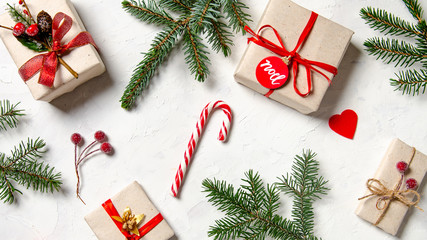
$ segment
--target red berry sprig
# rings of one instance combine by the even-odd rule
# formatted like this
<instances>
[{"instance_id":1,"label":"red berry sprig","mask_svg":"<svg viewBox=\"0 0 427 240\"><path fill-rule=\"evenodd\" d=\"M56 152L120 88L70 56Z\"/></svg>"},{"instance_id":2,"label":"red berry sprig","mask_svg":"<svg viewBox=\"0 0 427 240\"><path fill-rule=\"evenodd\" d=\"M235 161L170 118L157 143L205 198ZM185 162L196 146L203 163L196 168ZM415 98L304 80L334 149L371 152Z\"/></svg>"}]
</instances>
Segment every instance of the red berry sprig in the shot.
<instances>
[{"instance_id":1,"label":"red berry sprig","mask_svg":"<svg viewBox=\"0 0 427 240\"><path fill-rule=\"evenodd\" d=\"M402 161L401 161L396 164L397 171L398 170L402 175L399 185L400 186L401 186L404 176L405 172L407 171L409 166L408 165L406 162ZM405 185L406 183L406 188L410 190L415 190L418 186L418 185L417 181L413 178L410 178L406 180Z\"/></svg>"},{"instance_id":2,"label":"red berry sprig","mask_svg":"<svg viewBox=\"0 0 427 240\"><path fill-rule=\"evenodd\" d=\"M113 154L113 148L111 144L107 142L107 138L106 134L102 131L97 131L94 135L95 140L82 150L78 156L77 151L77 147L81 145L83 141L82 137L79 133L75 133L71 135L71 141L75 146L75 170L77 178L77 186L76 193L78 198L85 204L83 200L80 195L80 188L79 165L89 157L98 152L102 152L109 155ZM97 143L101 143L100 147L94 150L89 152L89 150L93 148Z\"/></svg>"}]
</instances>

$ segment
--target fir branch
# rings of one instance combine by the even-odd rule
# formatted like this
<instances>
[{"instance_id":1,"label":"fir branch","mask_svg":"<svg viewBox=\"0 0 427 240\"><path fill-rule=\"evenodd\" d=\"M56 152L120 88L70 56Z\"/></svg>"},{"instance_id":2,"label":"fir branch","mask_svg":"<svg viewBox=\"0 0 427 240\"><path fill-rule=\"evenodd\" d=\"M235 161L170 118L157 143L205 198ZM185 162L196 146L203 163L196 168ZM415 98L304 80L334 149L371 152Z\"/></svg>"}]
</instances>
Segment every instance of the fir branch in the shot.
<instances>
[{"instance_id":1,"label":"fir branch","mask_svg":"<svg viewBox=\"0 0 427 240\"><path fill-rule=\"evenodd\" d=\"M220 19L228 19L232 28L237 32L242 31L244 34L244 27L250 19L250 15L244 12L248 9L246 5L237 0L158 0L157 3L153 0L141 0L139 3L134 0L126 0L122 2L123 8L132 15L143 21L156 24L168 26L155 39L150 50L144 54L144 58L137 66L127 86L121 99L121 104L123 108L130 109L142 93L143 90L147 88L153 76L155 71L163 62L166 57L171 51L180 37L182 36L183 48L186 62L189 67L190 71L198 81L203 82L209 74L208 66L209 62L207 47L203 43L202 35L206 33L208 40L208 44L212 45L213 50L217 52L222 51L225 56L229 56L231 52L229 45L233 44L230 38L232 35L227 24L221 22ZM178 20L174 20L165 10L166 9L180 13ZM156 48L157 45L166 45L163 49Z\"/></svg>"},{"instance_id":2,"label":"fir branch","mask_svg":"<svg viewBox=\"0 0 427 240\"><path fill-rule=\"evenodd\" d=\"M244 29L245 26L248 25L248 22L251 22L250 15L245 12L248 8L245 4L236 0L221 0L221 1L223 5L223 10L226 14L226 18L230 21L230 25L232 26L233 31L237 33L241 31L242 35L246 33Z\"/></svg>"},{"instance_id":3,"label":"fir branch","mask_svg":"<svg viewBox=\"0 0 427 240\"><path fill-rule=\"evenodd\" d=\"M121 106L125 109L129 109L135 102L137 98L142 92L142 91L148 87L150 80L154 75L156 70L163 62L167 55L171 52L173 47L174 47L178 37L181 33L181 29L180 25L176 25L174 28L168 27L162 32L157 35L152 45L150 50L146 53L143 60L138 64L128 85L121 99Z\"/></svg>"},{"instance_id":4,"label":"fir branch","mask_svg":"<svg viewBox=\"0 0 427 240\"><path fill-rule=\"evenodd\" d=\"M397 79L391 79L391 85L397 88L395 89L398 90L402 91L402 94L411 94L413 95L422 93L423 94L425 93L427 85L427 70L421 69L420 71L412 70L410 70L402 71L397 74L396 75Z\"/></svg>"},{"instance_id":5,"label":"fir branch","mask_svg":"<svg viewBox=\"0 0 427 240\"><path fill-rule=\"evenodd\" d=\"M22 22L26 27L30 26L32 23L32 19L22 12L24 11L19 8L16 8L16 7L9 4L7 4L9 14L14 22L19 23L17 22Z\"/></svg>"},{"instance_id":6,"label":"fir branch","mask_svg":"<svg viewBox=\"0 0 427 240\"><path fill-rule=\"evenodd\" d=\"M294 240L318 239L313 235L314 217L312 203L328 190L325 186L327 182L323 178L318 176L318 163L315 159L315 154L309 150L301 156L296 156L291 175L283 177L282 182L274 185L268 185L265 189L264 184L259 175L251 170L245 174L246 179L241 179L244 183L235 191L233 186L228 184L224 181L205 179L202 184L205 192L208 193L207 197L210 202L226 215L224 218L215 221L215 225L210 227L208 235L217 239L235 239L239 238L250 239L264 239L268 236L275 239ZM292 213L294 222L280 216L276 213L280 205L278 187L286 193L294 196L294 205Z\"/></svg>"},{"instance_id":7,"label":"fir branch","mask_svg":"<svg viewBox=\"0 0 427 240\"><path fill-rule=\"evenodd\" d=\"M412 24L404 20L389 13L385 10L380 9L376 9L369 7L365 8L362 8L360 12L361 17L363 18L370 27L383 33L386 35L388 34L393 35L415 36L419 35L422 36L422 33L418 31L416 27Z\"/></svg>"},{"instance_id":8,"label":"fir branch","mask_svg":"<svg viewBox=\"0 0 427 240\"><path fill-rule=\"evenodd\" d=\"M184 47L183 47L186 58L185 57L186 62L189 66L191 74L194 74L196 79L200 82L204 82L206 78L209 73L209 70L206 64L209 63L209 59L207 56L208 52L206 51L206 47L201 41L201 39L197 33L191 30L188 25L185 32L183 36L184 43Z\"/></svg>"},{"instance_id":9,"label":"fir branch","mask_svg":"<svg viewBox=\"0 0 427 240\"><path fill-rule=\"evenodd\" d=\"M133 0L128 1L126 0L122 2L122 6L125 10L125 11L129 13L137 18L142 21L146 21L148 23L155 24L160 26L164 25L169 26L175 26L178 22L172 18L167 12L163 10L159 7L157 5L154 1L149 1L146 3L143 1L137 2Z\"/></svg>"},{"instance_id":10,"label":"fir branch","mask_svg":"<svg viewBox=\"0 0 427 240\"><path fill-rule=\"evenodd\" d=\"M427 24L425 20L422 16L423 12L418 0L402 0L411 14L417 21L416 25L388 13L384 10L379 9L365 8L361 10L361 15L372 28L380 31L387 35L403 35L411 39L416 45L394 39L387 39L374 37L367 40L364 44L370 55L377 56L377 59L382 59L386 64L395 63L395 66L409 67L418 62L423 67L419 71L414 69L407 69L395 74L399 79L390 79L391 85L396 87L396 90L400 90L404 94L416 94L425 93L427 66Z\"/></svg>"},{"instance_id":11,"label":"fir branch","mask_svg":"<svg viewBox=\"0 0 427 240\"><path fill-rule=\"evenodd\" d=\"M4 153L0 153L0 200L4 201L4 203L13 203L15 199L14 192L23 193L13 187L12 180L21 185L26 186L27 190L30 186L33 190L43 192L53 192L54 190L58 191L62 183L61 180L61 173L54 173L54 168L48 165L38 161L42 156L44 152L45 142L39 138L35 140L28 139L27 143L21 142L18 147L15 147L11 157L6 157Z\"/></svg>"},{"instance_id":12,"label":"fir branch","mask_svg":"<svg viewBox=\"0 0 427 240\"><path fill-rule=\"evenodd\" d=\"M0 104L0 130L7 130L7 125L11 128L15 128L17 125L19 121L19 117L20 117L26 114L23 114L24 110L20 109L18 109L18 105L21 103L14 104L16 105L11 104L9 100L2 100Z\"/></svg>"},{"instance_id":13,"label":"fir branch","mask_svg":"<svg viewBox=\"0 0 427 240\"><path fill-rule=\"evenodd\" d=\"M232 33L228 31L228 26L219 20L221 19L219 18L215 21L211 21L212 27L207 29L207 31L208 43L212 45L212 49L218 53L221 50L225 57L227 57L231 54L231 50L229 46L234 44L230 38L232 35Z\"/></svg>"},{"instance_id":14,"label":"fir branch","mask_svg":"<svg viewBox=\"0 0 427 240\"><path fill-rule=\"evenodd\" d=\"M401 41L394 39L382 39L375 37L365 41L364 45L371 56L372 55L377 56L377 59L382 59L385 63L389 64L393 62L396 63L395 66L399 66L410 67L415 63L420 61L427 57L420 52L419 52L417 48L411 44Z\"/></svg>"},{"instance_id":15,"label":"fir branch","mask_svg":"<svg viewBox=\"0 0 427 240\"><path fill-rule=\"evenodd\" d=\"M419 3L418 4L418 0L403 0L403 1L408 9L409 11L416 20L420 23L423 21L422 15L423 13L423 11Z\"/></svg>"},{"instance_id":16,"label":"fir branch","mask_svg":"<svg viewBox=\"0 0 427 240\"><path fill-rule=\"evenodd\" d=\"M216 20L219 14L220 14L218 8L219 10L220 5L212 0L198 0L194 5L192 9L192 14L193 16L190 21L191 30L198 34L203 32L204 29L209 26L212 22Z\"/></svg>"}]
</instances>

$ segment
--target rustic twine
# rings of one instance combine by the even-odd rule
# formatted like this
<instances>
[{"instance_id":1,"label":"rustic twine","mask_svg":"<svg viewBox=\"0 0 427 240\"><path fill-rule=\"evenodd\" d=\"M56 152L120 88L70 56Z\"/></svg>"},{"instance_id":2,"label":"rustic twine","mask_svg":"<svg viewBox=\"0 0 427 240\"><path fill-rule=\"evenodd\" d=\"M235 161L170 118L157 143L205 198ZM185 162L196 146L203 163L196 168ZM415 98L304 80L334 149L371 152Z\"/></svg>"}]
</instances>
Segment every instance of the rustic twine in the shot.
<instances>
[{"instance_id":1,"label":"rustic twine","mask_svg":"<svg viewBox=\"0 0 427 240\"><path fill-rule=\"evenodd\" d=\"M393 189L389 189L383 184L382 184L380 180L372 178L368 180L366 184L368 189L372 193L370 194L358 199L361 200L373 196L377 196L379 197L376 204L376 208L382 212L378 218L374 225L377 226L381 222L390 206L390 203L395 200L400 202L404 204L408 207L415 207L422 211L424 210L417 206L420 201L420 197L419 193L413 190L400 190L404 178L404 174L402 174L398 183ZM409 193L413 193L416 197L415 201L410 200L405 194ZM413 152L410 160L408 163L408 169L414 158L416 151L413 147Z\"/></svg>"}]
</instances>

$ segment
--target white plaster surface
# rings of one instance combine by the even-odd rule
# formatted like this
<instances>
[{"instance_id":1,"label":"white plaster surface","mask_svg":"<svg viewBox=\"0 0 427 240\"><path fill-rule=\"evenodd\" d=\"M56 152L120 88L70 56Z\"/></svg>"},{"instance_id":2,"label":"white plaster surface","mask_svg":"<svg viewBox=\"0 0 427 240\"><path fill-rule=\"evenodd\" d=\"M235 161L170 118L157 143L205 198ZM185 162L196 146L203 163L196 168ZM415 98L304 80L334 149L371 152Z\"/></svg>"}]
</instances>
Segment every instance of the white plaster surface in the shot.
<instances>
[{"instance_id":1,"label":"white plaster surface","mask_svg":"<svg viewBox=\"0 0 427 240\"><path fill-rule=\"evenodd\" d=\"M293 156L309 148L318 153L320 172L329 181L330 194L315 203L316 235L326 239L396 239L357 217L354 213L359 198L365 191L365 181L373 176L390 142L397 137L427 154L427 126L424 122L427 117L427 95L412 97L394 91L388 80L397 69L376 60L363 50L363 43L366 38L379 34L370 29L359 16L359 9L368 5L387 9L404 18L411 19L401 0L361 0L357 1L337 0L294 0L300 4L355 31L353 39L340 67L339 71L318 112L307 116L266 98L234 81L233 73L246 46L246 37L240 36L235 37L232 56L226 59L218 54L211 54L211 75L205 83L195 81L187 69L182 51L175 49L138 102L138 107L129 112L120 108L119 100L135 66L143 57L138 53L147 51L152 40L160 28L142 23L123 11L119 0L73 0L79 14L102 51L101 55L107 68L107 73L81 86L74 91L48 103L33 100L29 91L17 74L17 69L4 46L0 43L0 99L8 98L13 102L20 101L27 114L17 129L0 132L0 151L8 153L13 146L29 137L45 139L49 147L44 159L63 173L63 191L52 194L41 194L15 185L25 193L12 205L0 204L0 239L10 240L21 239L89 239L97 239L83 218L107 199L135 180L139 182L175 231L178 239L208 239L207 232L216 219L223 217L206 199L206 194L201 192L201 182L205 177L222 179L237 185L248 169L258 170L265 182L275 182L277 177L290 172ZM170 196L169 189L193 128L204 105L217 98L226 101L233 109L234 119L229 140L225 145L216 140L222 113L214 114L202 138L178 200ZM72 132L80 132L90 142L94 131L104 129L116 150L113 156L97 155L81 166L82 183L81 194L88 205L83 205L75 196L76 180L73 163L73 146L69 139ZM354 109L359 114L359 123L354 140L348 140L329 130L327 118L348 108ZM400 239L423 240L427 238L427 214L411 209ZM254 21L250 26L255 27L268 0L247 1ZM283 195L281 212L284 216L290 216L291 199ZM422 197L420 206L427 210L426 183L421 186ZM422 6L427 10L427 1L420 1Z\"/></svg>"}]
</instances>

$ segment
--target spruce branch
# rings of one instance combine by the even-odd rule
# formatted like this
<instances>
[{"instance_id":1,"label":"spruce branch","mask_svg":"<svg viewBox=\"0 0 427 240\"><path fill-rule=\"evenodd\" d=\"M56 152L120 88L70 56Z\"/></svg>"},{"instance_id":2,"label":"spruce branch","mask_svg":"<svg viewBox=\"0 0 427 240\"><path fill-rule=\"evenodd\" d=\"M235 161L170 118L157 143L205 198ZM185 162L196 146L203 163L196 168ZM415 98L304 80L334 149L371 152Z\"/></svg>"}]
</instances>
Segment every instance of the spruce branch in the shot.
<instances>
[{"instance_id":1,"label":"spruce branch","mask_svg":"<svg viewBox=\"0 0 427 240\"><path fill-rule=\"evenodd\" d=\"M15 104L11 104L9 100L2 100L0 104L0 130L7 130L7 126L11 128L15 128L19 122L19 118L24 115L24 110L18 108L19 103Z\"/></svg>"},{"instance_id":2,"label":"spruce branch","mask_svg":"<svg viewBox=\"0 0 427 240\"><path fill-rule=\"evenodd\" d=\"M314 201L324 195L328 189L324 178L318 175L318 163L315 159L316 154L309 150L303 152L302 156L296 156L291 174L285 177L279 178L282 182L271 185L264 186L259 174L249 170L245 175L242 186L236 190L232 186L224 181L205 179L202 184L204 190L207 194L208 202L212 203L220 211L225 213L225 217L215 221L215 225L210 227L208 236L217 239L235 239L239 238L248 239L264 239L268 236L274 239L294 240L319 239L313 235L314 217L313 209L312 205ZM294 220L289 220L277 214L280 203L279 189L285 193L290 195L294 198L292 214Z\"/></svg>"},{"instance_id":3,"label":"spruce branch","mask_svg":"<svg viewBox=\"0 0 427 240\"><path fill-rule=\"evenodd\" d=\"M33 22L29 15L24 14L23 10L14 6L7 4L8 8L9 15L11 16L13 21L16 22L22 22L26 27L30 26Z\"/></svg>"},{"instance_id":4,"label":"spruce branch","mask_svg":"<svg viewBox=\"0 0 427 240\"><path fill-rule=\"evenodd\" d=\"M234 32L244 31L244 27L250 20L250 15L244 12L248 9L246 5L238 0L201 0L199 1L191 0L150 0L140 1L130 0L126 0L122 2L123 9L142 21L165 27L163 30L154 40L150 50L144 54L144 58L136 67L128 85L125 90L121 100L122 108L129 109L133 106L137 99L148 86L155 73L179 40L183 42L183 50L185 54L185 60L196 80L201 82L205 81L209 74L208 64L210 63L207 48L203 42L202 36L207 36L208 42L216 52L222 51L225 56L229 56L231 52L230 46L232 42L230 39L232 35L227 24L220 21L220 19L227 19ZM175 20L165 9L181 14Z\"/></svg>"},{"instance_id":5,"label":"spruce branch","mask_svg":"<svg viewBox=\"0 0 427 240\"><path fill-rule=\"evenodd\" d=\"M369 7L361 9L360 15L370 27L387 35L401 35L410 39L415 45L402 40L374 37L366 40L364 44L369 54L375 56L388 64L393 63L397 66L408 68L416 64L423 68L419 70L413 69L407 69L395 74L399 79L390 79L391 85L396 87L396 90L402 91L402 94L416 94L425 93L425 83L426 81L425 74L427 70L427 25L425 20L422 15L423 11L418 0L402 0L413 17L418 21L414 24L393 15L384 10L376 9Z\"/></svg>"},{"instance_id":6,"label":"spruce branch","mask_svg":"<svg viewBox=\"0 0 427 240\"><path fill-rule=\"evenodd\" d=\"M17 184L25 186L27 189L31 187L34 191L47 192L59 191L62 182L60 173L56 173L54 167L50 167L49 165L39 161L42 157L44 152L45 143L42 139L38 138L36 140L28 139L26 143L22 142L12 150L10 157L6 157L6 155L0 152L0 176L1 180L0 185L0 200L4 201L4 203L13 203L15 199L14 193L17 192L22 194L22 192L14 188L12 181L16 182Z\"/></svg>"}]
</instances>

